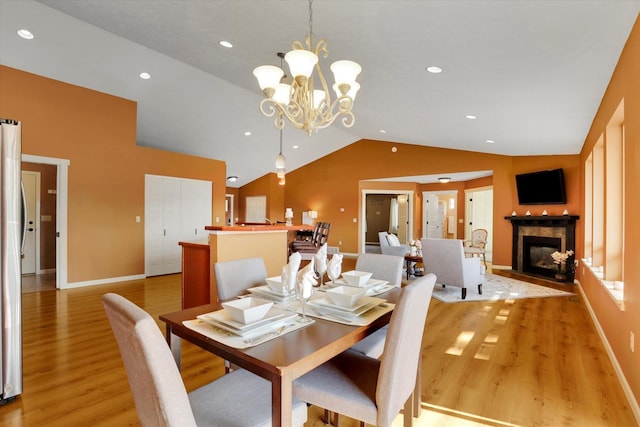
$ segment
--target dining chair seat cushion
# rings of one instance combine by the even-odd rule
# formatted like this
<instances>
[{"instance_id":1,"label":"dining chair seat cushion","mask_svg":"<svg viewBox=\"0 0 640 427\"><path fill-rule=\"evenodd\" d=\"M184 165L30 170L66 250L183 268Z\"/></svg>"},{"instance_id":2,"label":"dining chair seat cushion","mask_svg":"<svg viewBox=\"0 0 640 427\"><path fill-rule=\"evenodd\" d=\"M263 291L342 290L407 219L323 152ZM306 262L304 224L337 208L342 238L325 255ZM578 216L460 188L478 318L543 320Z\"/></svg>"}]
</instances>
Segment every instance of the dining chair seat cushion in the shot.
<instances>
[{"instance_id":1,"label":"dining chair seat cushion","mask_svg":"<svg viewBox=\"0 0 640 427\"><path fill-rule=\"evenodd\" d=\"M243 369L237 369L230 373L222 376L215 381L193 391L188 394L189 400L197 426L239 426L268 427L272 426L271 417L271 383L266 380ZM292 426L303 426L307 418L308 407L298 399L293 399ZM215 396L219 396L219 399L211 399Z\"/></svg>"},{"instance_id":2,"label":"dining chair seat cushion","mask_svg":"<svg viewBox=\"0 0 640 427\"><path fill-rule=\"evenodd\" d=\"M319 407L328 408L332 411L364 422L373 425L377 425L376 391L381 360L368 357L358 352L348 350L338 356L294 381L293 386L293 391L297 398L303 401L310 402Z\"/></svg>"}]
</instances>

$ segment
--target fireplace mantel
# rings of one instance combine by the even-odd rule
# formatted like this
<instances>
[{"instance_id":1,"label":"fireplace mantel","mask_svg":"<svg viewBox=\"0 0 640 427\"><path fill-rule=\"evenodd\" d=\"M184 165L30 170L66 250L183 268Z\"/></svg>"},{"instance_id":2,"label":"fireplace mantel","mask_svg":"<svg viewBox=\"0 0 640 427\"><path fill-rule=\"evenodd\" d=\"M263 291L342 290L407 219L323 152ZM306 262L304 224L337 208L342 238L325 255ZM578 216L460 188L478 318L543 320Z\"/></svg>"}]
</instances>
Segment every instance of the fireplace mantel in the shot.
<instances>
[{"instance_id":1,"label":"fireplace mantel","mask_svg":"<svg viewBox=\"0 0 640 427\"><path fill-rule=\"evenodd\" d=\"M550 226L560 226L573 223L580 218L578 215L547 216L528 216L505 216L504 218L511 221L515 225L527 225Z\"/></svg>"},{"instance_id":2,"label":"fireplace mantel","mask_svg":"<svg viewBox=\"0 0 640 427\"><path fill-rule=\"evenodd\" d=\"M580 217L577 215L572 215L550 216L546 215L540 216L517 216L513 215L503 217L507 220L511 221L513 227L512 248L512 268L516 271L523 272L523 240L524 236L535 236L555 238L560 238L561 242L561 251L565 251L569 249L575 250L575 234L576 222Z\"/></svg>"}]
</instances>

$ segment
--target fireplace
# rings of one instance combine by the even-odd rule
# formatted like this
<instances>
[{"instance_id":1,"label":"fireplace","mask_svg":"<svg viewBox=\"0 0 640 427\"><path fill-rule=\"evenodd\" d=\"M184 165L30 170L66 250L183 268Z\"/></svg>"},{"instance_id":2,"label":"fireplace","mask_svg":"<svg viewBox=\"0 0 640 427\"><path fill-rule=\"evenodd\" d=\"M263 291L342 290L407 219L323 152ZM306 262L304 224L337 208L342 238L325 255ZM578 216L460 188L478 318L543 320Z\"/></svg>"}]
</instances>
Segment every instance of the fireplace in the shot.
<instances>
[{"instance_id":1,"label":"fireplace","mask_svg":"<svg viewBox=\"0 0 640 427\"><path fill-rule=\"evenodd\" d=\"M509 216L504 218L511 221L513 228L512 251L512 269L522 273L537 276L542 276L554 278L557 272L557 265L553 261L551 254L556 251L563 252L569 250L575 250L575 224L579 216L569 215L561 216ZM573 282L573 276L567 279Z\"/></svg>"},{"instance_id":2,"label":"fireplace","mask_svg":"<svg viewBox=\"0 0 640 427\"><path fill-rule=\"evenodd\" d=\"M557 264L554 263L551 254L556 251L561 251L562 247L562 239L560 238L533 236L523 236L523 252L522 256L523 260L522 267L523 272L551 277L554 277L557 272Z\"/></svg>"}]
</instances>

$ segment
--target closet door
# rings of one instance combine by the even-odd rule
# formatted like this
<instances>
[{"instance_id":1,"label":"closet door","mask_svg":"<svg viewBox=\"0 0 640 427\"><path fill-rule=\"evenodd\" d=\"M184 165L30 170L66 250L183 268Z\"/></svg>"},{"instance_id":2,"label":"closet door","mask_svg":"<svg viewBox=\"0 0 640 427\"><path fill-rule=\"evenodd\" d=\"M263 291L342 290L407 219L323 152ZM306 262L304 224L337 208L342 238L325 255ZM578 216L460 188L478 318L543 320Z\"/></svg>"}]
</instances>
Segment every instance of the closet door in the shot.
<instances>
[{"instance_id":1,"label":"closet door","mask_svg":"<svg viewBox=\"0 0 640 427\"><path fill-rule=\"evenodd\" d=\"M212 186L210 181L204 181L149 175L145 175L145 275L151 276L181 272L182 264L182 252L178 242L200 240L206 238L204 226L211 224L211 212Z\"/></svg>"},{"instance_id":2,"label":"closet door","mask_svg":"<svg viewBox=\"0 0 640 427\"><path fill-rule=\"evenodd\" d=\"M205 226L212 224L211 216L212 202L212 184L210 181L192 180L182 180L181 185L181 201L180 205L181 213L181 220L180 241L193 241L206 239L208 234L204 229Z\"/></svg>"}]
</instances>

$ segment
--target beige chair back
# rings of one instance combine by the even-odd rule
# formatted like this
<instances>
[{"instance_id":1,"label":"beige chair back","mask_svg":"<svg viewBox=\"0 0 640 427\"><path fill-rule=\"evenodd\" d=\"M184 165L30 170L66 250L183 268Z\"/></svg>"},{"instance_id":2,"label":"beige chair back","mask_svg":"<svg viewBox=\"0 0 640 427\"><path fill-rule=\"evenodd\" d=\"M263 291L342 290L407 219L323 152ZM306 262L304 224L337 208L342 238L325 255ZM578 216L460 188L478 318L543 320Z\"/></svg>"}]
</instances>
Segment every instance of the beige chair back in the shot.
<instances>
[{"instance_id":1,"label":"beige chair back","mask_svg":"<svg viewBox=\"0 0 640 427\"><path fill-rule=\"evenodd\" d=\"M119 347L122 358L134 399L136 410L142 426L162 427L167 426L196 426L186 390L175 362L167 345L156 323L150 315L140 308L120 295L109 293L102 296L102 301Z\"/></svg>"},{"instance_id":2,"label":"beige chair back","mask_svg":"<svg viewBox=\"0 0 640 427\"><path fill-rule=\"evenodd\" d=\"M379 373L376 391L376 402L378 406L377 425L390 425L414 390L417 374L419 358L421 354L422 339L428 310L434 286L436 282L436 276L431 273L410 283L404 287L391 317Z\"/></svg>"},{"instance_id":3,"label":"beige chair back","mask_svg":"<svg viewBox=\"0 0 640 427\"><path fill-rule=\"evenodd\" d=\"M387 281L392 285L397 287L401 286L404 259L401 257L390 255L366 253L358 255L356 263L355 269L359 271L364 271L373 273L372 278Z\"/></svg>"},{"instance_id":4,"label":"beige chair back","mask_svg":"<svg viewBox=\"0 0 640 427\"><path fill-rule=\"evenodd\" d=\"M246 289L264 284L267 277L267 270L264 261L261 257L255 257L214 263L214 271L216 282L218 298L219 301L225 301L236 297L242 294Z\"/></svg>"}]
</instances>

